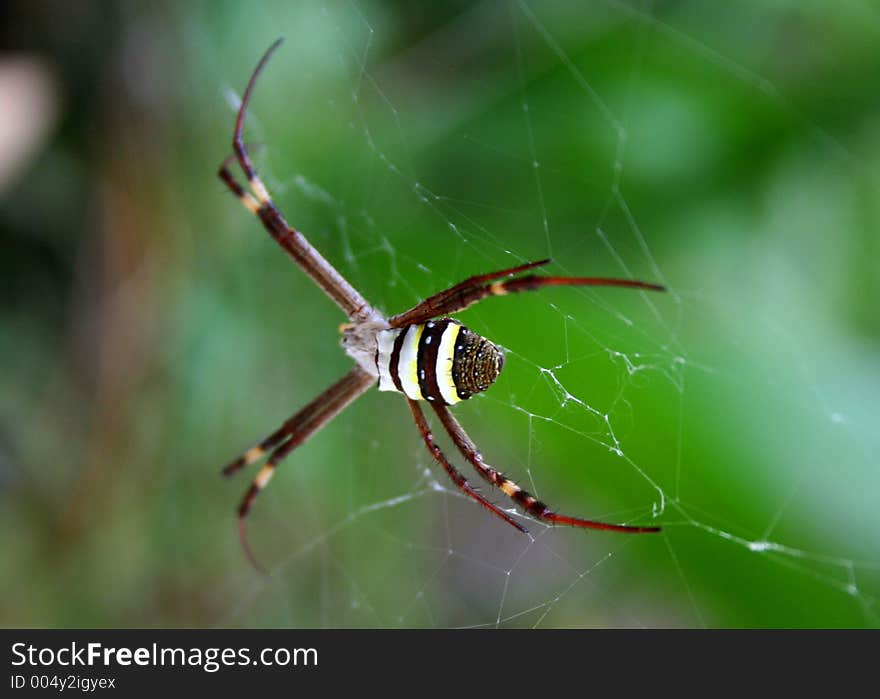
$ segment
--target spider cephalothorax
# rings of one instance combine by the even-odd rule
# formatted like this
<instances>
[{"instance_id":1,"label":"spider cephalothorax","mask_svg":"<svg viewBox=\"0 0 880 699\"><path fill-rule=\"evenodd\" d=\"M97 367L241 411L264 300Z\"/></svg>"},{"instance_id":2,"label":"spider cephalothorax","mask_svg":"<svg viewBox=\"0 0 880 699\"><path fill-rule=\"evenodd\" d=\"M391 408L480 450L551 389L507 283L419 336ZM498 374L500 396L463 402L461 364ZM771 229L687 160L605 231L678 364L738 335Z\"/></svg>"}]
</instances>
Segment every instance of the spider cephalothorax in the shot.
<instances>
[{"instance_id":1,"label":"spider cephalothorax","mask_svg":"<svg viewBox=\"0 0 880 699\"><path fill-rule=\"evenodd\" d=\"M240 185L229 170L230 157L221 165L219 176L245 207L260 219L272 237L337 305L349 318L341 328L343 347L358 365L222 471L229 476L269 455L238 507L239 529L246 552L256 566L245 536L244 522L255 496L266 486L280 462L377 381L380 391L395 391L405 395L416 425L433 458L443 467L458 489L521 532L528 531L517 520L479 494L450 462L436 444L418 400L427 400L456 447L482 478L498 488L532 516L546 523L633 533L657 532L659 527L610 524L558 514L487 463L447 407L490 388L504 366L504 353L493 343L447 316L487 298L555 286L614 286L663 291L660 285L626 279L549 276L523 273L548 264L549 260L525 263L509 269L473 276L428 298L406 312L387 318L373 307L301 234L287 223L255 171L242 138L245 115L255 81L279 40L264 54L245 90L236 120L233 141L234 155L250 186L250 192Z\"/></svg>"}]
</instances>

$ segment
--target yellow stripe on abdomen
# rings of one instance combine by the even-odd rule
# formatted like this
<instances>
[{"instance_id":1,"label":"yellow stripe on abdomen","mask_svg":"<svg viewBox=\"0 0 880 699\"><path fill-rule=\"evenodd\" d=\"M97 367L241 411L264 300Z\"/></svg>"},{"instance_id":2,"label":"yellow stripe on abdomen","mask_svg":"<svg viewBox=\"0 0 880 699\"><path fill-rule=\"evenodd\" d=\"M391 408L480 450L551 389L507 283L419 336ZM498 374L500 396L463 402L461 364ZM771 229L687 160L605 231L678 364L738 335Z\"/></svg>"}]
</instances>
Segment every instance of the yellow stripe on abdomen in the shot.
<instances>
[{"instance_id":1,"label":"yellow stripe on abdomen","mask_svg":"<svg viewBox=\"0 0 880 699\"><path fill-rule=\"evenodd\" d=\"M437 358L436 369L436 375L437 385L443 400L448 405L452 405L460 401L456 387L452 375L455 347L461 327L458 323L450 322L442 336Z\"/></svg>"}]
</instances>

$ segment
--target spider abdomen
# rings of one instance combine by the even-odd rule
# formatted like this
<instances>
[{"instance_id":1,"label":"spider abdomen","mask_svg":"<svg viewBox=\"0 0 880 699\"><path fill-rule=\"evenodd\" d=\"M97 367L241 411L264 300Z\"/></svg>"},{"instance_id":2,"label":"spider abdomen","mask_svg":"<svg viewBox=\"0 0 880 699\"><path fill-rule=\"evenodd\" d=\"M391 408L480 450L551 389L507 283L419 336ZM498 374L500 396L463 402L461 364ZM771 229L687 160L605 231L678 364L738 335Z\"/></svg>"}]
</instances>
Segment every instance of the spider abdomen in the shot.
<instances>
[{"instance_id":1,"label":"spider abdomen","mask_svg":"<svg viewBox=\"0 0 880 699\"><path fill-rule=\"evenodd\" d=\"M450 405L469 398L475 393L487 390L497 378L503 366L505 356L496 345L452 319L444 318L439 320L379 331L377 335L376 363L379 376L379 391L399 391L412 399L434 401Z\"/></svg>"}]
</instances>

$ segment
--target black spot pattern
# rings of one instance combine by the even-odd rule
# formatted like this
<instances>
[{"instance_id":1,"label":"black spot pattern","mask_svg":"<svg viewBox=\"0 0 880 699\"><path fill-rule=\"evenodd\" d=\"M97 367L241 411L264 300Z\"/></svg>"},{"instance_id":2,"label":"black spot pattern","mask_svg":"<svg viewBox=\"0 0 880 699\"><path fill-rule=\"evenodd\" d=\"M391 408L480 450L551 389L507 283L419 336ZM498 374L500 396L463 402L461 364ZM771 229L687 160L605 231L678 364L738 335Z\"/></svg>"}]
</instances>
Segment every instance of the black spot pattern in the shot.
<instances>
[{"instance_id":1,"label":"black spot pattern","mask_svg":"<svg viewBox=\"0 0 880 699\"><path fill-rule=\"evenodd\" d=\"M504 364L504 356L501 350L488 340L462 325L456 342L453 361L452 376L459 398L463 400L470 398L473 394L487 390L496 380Z\"/></svg>"}]
</instances>

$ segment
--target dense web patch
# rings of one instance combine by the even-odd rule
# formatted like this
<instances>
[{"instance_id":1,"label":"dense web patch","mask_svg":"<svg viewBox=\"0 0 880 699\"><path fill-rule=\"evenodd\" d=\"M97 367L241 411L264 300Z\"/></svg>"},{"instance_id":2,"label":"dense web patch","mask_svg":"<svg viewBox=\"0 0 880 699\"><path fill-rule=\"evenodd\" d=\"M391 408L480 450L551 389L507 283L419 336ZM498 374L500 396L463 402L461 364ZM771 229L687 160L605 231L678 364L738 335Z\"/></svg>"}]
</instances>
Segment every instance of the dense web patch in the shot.
<instances>
[{"instance_id":1,"label":"dense web patch","mask_svg":"<svg viewBox=\"0 0 880 699\"><path fill-rule=\"evenodd\" d=\"M268 578L248 582L222 624L411 626L714 625L712 604L736 583L705 573L707 559L746 576L767 576L774 570L806 599L829 590L852 600L864 624L879 624L880 557L875 540L846 543L865 519L837 523L841 534L813 529L803 534L835 496L822 492L830 467L862 473L877 447L854 400L850 416L807 351L800 356L796 329L760 307L754 313L684 264L659 262L688 257L688 251L657 253L652 228L640 221L638 198L629 196L625 179L633 148L647 148L644 137L665 138L639 121L639 80L651 42L672 42L706 72L727 74L745 90L764 93L778 111L795 115L836 158L844 148L790 105L770 81L635 5L609 2L593 13L580 10L577 21L594 20L596 42L627 26L625 86L594 80L566 43L564 22L525 3L512 3L502 11L478 4L402 56L384 48L384 29L359 2L344 7L318 5L348 87L349 105L329 98L314 111L347 124L353 150L349 166L366 191L300 171L273 151L274 129L261 125L259 86L249 134L263 145L262 172L281 209L323 250L335 245L340 269L378 307L395 312L466 276L550 256L559 275L600 274L653 280L669 286L667 296L586 289L489 302L466 313L462 320L505 347L508 359L502 380L487 394L456 411L492 463L562 512L623 522L663 524L659 537L597 536L546 526L510 509L531 531L532 537L516 537L472 505L433 467L404 411L385 395L342 415L337 435L362 446L348 464L315 464L314 457L290 459L272 490L315 491L309 470L338 470L332 477L348 493L344 511L335 519L314 502L291 513L282 492L267 494L254 534L271 529L277 555ZM751 426L741 422L720 435L693 434L694 412L708 404L703 392L739 396L735 403L751 405L758 421L766 393L794 394L803 411L780 419L780 429L751 454L776 475L753 486L751 468L693 467L714 437L723 445L750 438ZM787 340L766 371L767 389L738 384L737 359L700 337L693 328L718 315L747 332L752 322ZM554 149L552 130L582 118L607 149L606 167L574 184L599 202L589 220L571 220L559 177L570 154ZM450 168L463 150L503 180L528 181L529 199L514 204L483 186L470 199L454 178L427 180L417 163L423 151L446 146L453 139ZM413 65L432 65L443 81L472 81L463 100L437 121L470 125L441 134L400 89ZM509 61L494 73L468 75L466 60L451 54L472 33L511 45ZM797 425L821 433L831 452L803 462L804 452L790 441ZM289 210L291 200L323 213L332 226L312 231ZM507 133L495 136L480 127L479 112L506 108ZM551 111L539 92L561 82L567 101ZM367 410L382 410L392 424L374 434ZM271 70L281 74L294 63L282 51ZM303 599L318 599L318 618L301 608ZM405 202L395 219L384 208L389 199ZM417 524L428 511L437 517L431 531ZM381 573L366 563L375 557L389 566ZM762 503L747 512L737 500L744 498ZM643 432L666 436L661 444L641 438ZM731 498L705 496L708 491L727 489ZM849 452L843 465L832 465L833 455ZM387 475L390 454L398 465Z\"/></svg>"}]
</instances>

